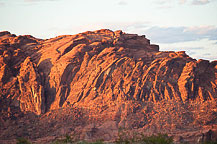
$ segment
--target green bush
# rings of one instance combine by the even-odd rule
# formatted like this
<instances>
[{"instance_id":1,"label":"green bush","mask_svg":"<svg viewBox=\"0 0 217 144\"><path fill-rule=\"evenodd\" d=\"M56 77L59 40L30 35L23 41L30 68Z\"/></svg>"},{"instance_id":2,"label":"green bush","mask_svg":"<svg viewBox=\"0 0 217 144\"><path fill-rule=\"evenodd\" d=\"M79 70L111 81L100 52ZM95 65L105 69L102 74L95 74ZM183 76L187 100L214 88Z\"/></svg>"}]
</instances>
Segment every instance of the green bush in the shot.
<instances>
[{"instance_id":1,"label":"green bush","mask_svg":"<svg viewBox=\"0 0 217 144\"><path fill-rule=\"evenodd\" d=\"M66 135L65 138L56 140L56 141L52 143L54 144L64 144L73 143L74 142L72 138L70 137L72 136Z\"/></svg>"},{"instance_id":2,"label":"green bush","mask_svg":"<svg viewBox=\"0 0 217 144\"><path fill-rule=\"evenodd\" d=\"M31 142L24 138L17 138L17 140L16 144L31 144Z\"/></svg>"},{"instance_id":3,"label":"green bush","mask_svg":"<svg viewBox=\"0 0 217 144\"><path fill-rule=\"evenodd\" d=\"M89 142L83 141L76 143L79 144L104 144L102 140L99 140L95 142Z\"/></svg>"},{"instance_id":4,"label":"green bush","mask_svg":"<svg viewBox=\"0 0 217 144\"><path fill-rule=\"evenodd\" d=\"M137 133L130 136L130 134L126 132L120 131L119 131L117 140L114 142L117 144L131 144L135 143L139 144L137 143L150 144L172 144L173 142L173 138L168 136L167 134L160 134L149 136L145 136L142 134Z\"/></svg>"},{"instance_id":5,"label":"green bush","mask_svg":"<svg viewBox=\"0 0 217 144\"><path fill-rule=\"evenodd\" d=\"M103 140L98 140L95 142L89 143L92 144L104 144Z\"/></svg>"},{"instance_id":6,"label":"green bush","mask_svg":"<svg viewBox=\"0 0 217 144\"><path fill-rule=\"evenodd\" d=\"M144 144L172 144L173 142L173 141L172 137L170 137L166 134L156 134L158 135L154 135L147 137L143 138L142 141L146 143Z\"/></svg>"},{"instance_id":7,"label":"green bush","mask_svg":"<svg viewBox=\"0 0 217 144\"><path fill-rule=\"evenodd\" d=\"M76 136L72 136L66 135L64 138L55 140L52 144L103 144L103 140L98 140L95 142L80 141L79 140L74 137Z\"/></svg>"},{"instance_id":8,"label":"green bush","mask_svg":"<svg viewBox=\"0 0 217 144\"><path fill-rule=\"evenodd\" d=\"M207 142L203 142L200 144L217 144L217 141L208 141Z\"/></svg>"}]
</instances>

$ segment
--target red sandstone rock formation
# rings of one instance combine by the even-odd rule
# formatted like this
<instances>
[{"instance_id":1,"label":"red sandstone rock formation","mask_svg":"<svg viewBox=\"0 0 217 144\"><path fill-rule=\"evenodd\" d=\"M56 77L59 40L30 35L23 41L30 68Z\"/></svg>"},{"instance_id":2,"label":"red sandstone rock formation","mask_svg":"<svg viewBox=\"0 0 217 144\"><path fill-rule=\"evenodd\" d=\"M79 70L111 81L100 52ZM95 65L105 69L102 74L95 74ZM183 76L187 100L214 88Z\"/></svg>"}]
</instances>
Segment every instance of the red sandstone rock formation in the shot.
<instances>
[{"instance_id":1,"label":"red sandstone rock formation","mask_svg":"<svg viewBox=\"0 0 217 144\"><path fill-rule=\"evenodd\" d=\"M46 40L37 39L31 36L17 36L13 35L8 32L0 32L0 121L0 125L7 126L6 121L22 116L23 114L32 113L39 115L48 113L53 110L64 108L77 108L88 109L89 119L98 123L100 129L105 123L104 128L110 125L116 130L120 127L124 127L128 129L137 129L141 128L148 129L153 132L164 129L165 131L197 127L199 130L203 126L216 123L217 74L217 61L210 62L206 60L197 60L193 59L183 52L174 52L172 51L160 52L158 45L154 45L144 36L139 36L135 34L127 34L121 31L112 31L104 29L96 31L82 33L75 35L68 35L60 36ZM92 110L97 116L90 116ZM7 133L0 136L5 137ZM82 118L88 121L88 118ZM105 122L109 120L112 122Z\"/></svg>"}]
</instances>

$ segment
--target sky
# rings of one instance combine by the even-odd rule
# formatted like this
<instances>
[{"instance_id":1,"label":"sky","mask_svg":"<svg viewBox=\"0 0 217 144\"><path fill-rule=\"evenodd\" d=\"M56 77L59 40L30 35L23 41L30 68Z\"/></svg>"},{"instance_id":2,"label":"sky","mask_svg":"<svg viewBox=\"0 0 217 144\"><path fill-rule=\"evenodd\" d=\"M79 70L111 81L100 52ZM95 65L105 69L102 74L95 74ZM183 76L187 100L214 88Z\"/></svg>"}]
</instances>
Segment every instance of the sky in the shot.
<instances>
[{"instance_id":1,"label":"sky","mask_svg":"<svg viewBox=\"0 0 217 144\"><path fill-rule=\"evenodd\" d=\"M37 38L45 39L55 37L59 35L71 35L87 31L102 29L121 30L127 33L132 33L142 35L146 35L147 38L151 40L151 43L160 45L160 51L186 51L187 54L193 58L198 59L217 60L217 0L0 0L0 31L9 31L14 34L19 35L31 35Z\"/></svg>"}]
</instances>

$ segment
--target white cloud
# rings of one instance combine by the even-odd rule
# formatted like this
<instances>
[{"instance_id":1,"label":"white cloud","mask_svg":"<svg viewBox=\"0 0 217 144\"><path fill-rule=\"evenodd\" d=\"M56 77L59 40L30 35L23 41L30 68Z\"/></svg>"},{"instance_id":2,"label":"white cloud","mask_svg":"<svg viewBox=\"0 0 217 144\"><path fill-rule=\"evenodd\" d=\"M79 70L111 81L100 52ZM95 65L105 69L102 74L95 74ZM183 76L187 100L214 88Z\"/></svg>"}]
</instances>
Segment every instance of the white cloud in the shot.
<instances>
[{"instance_id":1,"label":"white cloud","mask_svg":"<svg viewBox=\"0 0 217 144\"><path fill-rule=\"evenodd\" d=\"M0 7L5 5L5 3L1 2L0 3Z\"/></svg>"},{"instance_id":2,"label":"white cloud","mask_svg":"<svg viewBox=\"0 0 217 144\"><path fill-rule=\"evenodd\" d=\"M181 4L184 4L188 1L186 0L179 0L180 5Z\"/></svg>"},{"instance_id":3,"label":"white cloud","mask_svg":"<svg viewBox=\"0 0 217 144\"><path fill-rule=\"evenodd\" d=\"M165 6L162 6L163 5L169 5L169 6L173 4L175 3L173 2L175 2L179 4L188 4L189 3L193 5L204 5L212 2L216 0L178 0L174 1L170 0L155 0L154 3L158 4L156 5L160 5L163 7Z\"/></svg>"},{"instance_id":4,"label":"white cloud","mask_svg":"<svg viewBox=\"0 0 217 144\"><path fill-rule=\"evenodd\" d=\"M204 39L213 40L217 40L217 27L213 26L209 26L185 27L160 27L154 26L156 27L151 27L145 30L141 30L146 34L149 35L150 38L154 41L156 41L162 43L175 43L179 42L192 41Z\"/></svg>"},{"instance_id":5,"label":"white cloud","mask_svg":"<svg viewBox=\"0 0 217 144\"><path fill-rule=\"evenodd\" d=\"M5 4L4 0L0 0L0 7L5 6Z\"/></svg>"},{"instance_id":6,"label":"white cloud","mask_svg":"<svg viewBox=\"0 0 217 144\"><path fill-rule=\"evenodd\" d=\"M160 6L167 5L171 5L175 2L177 1L167 0L155 0L154 3Z\"/></svg>"},{"instance_id":7,"label":"white cloud","mask_svg":"<svg viewBox=\"0 0 217 144\"><path fill-rule=\"evenodd\" d=\"M118 5L122 5L123 6L129 4L127 2L122 0L123 1L120 1L119 0Z\"/></svg>"},{"instance_id":8,"label":"white cloud","mask_svg":"<svg viewBox=\"0 0 217 144\"><path fill-rule=\"evenodd\" d=\"M157 4L162 5L166 4L171 3L171 0L158 0L154 2Z\"/></svg>"},{"instance_id":9,"label":"white cloud","mask_svg":"<svg viewBox=\"0 0 217 144\"><path fill-rule=\"evenodd\" d=\"M198 59L216 60L217 60L217 47L214 45L212 44L216 41L204 39L203 40L195 41L182 42L176 43L170 43L166 44L162 43L156 43L160 45L160 50L163 51L185 51L190 57Z\"/></svg>"},{"instance_id":10,"label":"white cloud","mask_svg":"<svg viewBox=\"0 0 217 144\"><path fill-rule=\"evenodd\" d=\"M191 32L195 33L199 35L203 35L208 34L213 32L214 31L215 33L217 28L214 26L197 26L195 27L186 27L184 31L185 32Z\"/></svg>"},{"instance_id":11,"label":"white cloud","mask_svg":"<svg viewBox=\"0 0 217 144\"><path fill-rule=\"evenodd\" d=\"M23 0L26 2L37 2L50 1L58 1L56 0Z\"/></svg>"},{"instance_id":12,"label":"white cloud","mask_svg":"<svg viewBox=\"0 0 217 144\"><path fill-rule=\"evenodd\" d=\"M208 0L193 0L192 3L194 5L202 5L210 3L210 1Z\"/></svg>"}]
</instances>

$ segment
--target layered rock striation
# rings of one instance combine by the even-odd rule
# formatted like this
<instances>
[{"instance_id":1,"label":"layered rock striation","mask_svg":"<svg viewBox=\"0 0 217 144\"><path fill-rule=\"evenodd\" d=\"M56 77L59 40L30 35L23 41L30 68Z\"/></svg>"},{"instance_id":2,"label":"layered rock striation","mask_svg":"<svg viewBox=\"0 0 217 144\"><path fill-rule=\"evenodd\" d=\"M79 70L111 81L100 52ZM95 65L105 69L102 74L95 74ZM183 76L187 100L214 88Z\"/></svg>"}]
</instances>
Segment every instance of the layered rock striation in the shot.
<instances>
[{"instance_id":1,"label":"layered rock striation","mask_svg":"<svg viewBox=\"0 0 217 144\"><path fill-rule=\"evenodd\" d=\"M162 109L168 110L170 107L164 108L169 102L172 107L178 108L173 117L177 122L172 125L177 125L178 117L177 112L184 119L179 125L184 121L194 121L195 117L187 119L190 114L186 116L187 111L192 108L185 108L186 104L201 104L206 103L204 107L208 107L208 102L212 103L212 107L210 117L216 117L217 79L217 61L197 60L190 57L183 51L178 52L170 51L159 51L159 46L151 44L149 40L144 36L140 36L135 34L127 34L121 31L113 31L105 29L95 31L90 31L74 35L66 35L44 40L35 38L29 35L19 36L14 35L7 32L0 32L0 113L2 122L26 113L32 113L40 115L53 110L70 107L79 107L97 110L102 112L107 110L111 112L111 108L120 104L120 107L115 109L113 120L119 117L118 124L122 126L126 126L127 121L123 118L134 119L133 117L128 117L130 113L134 113L138 110L143 113L138 116L141 121L140 127L144 127L147 123L151 125L155 121L153 117L156 113L162 116ZM132 103L132 111L129 110L131 106L127 105L130 101ZM133 105L139 102L139 109L137 105ZM124 102L126 105L125 109L123 106ZM204 108L199 108L198 112ZM148 118L153 119L148 122ZM161 124L165 126L167 122ZM171 113L167 116L171 117ZM215 124L215 121L210 122Z\"/></svg>"}]
</instances>

